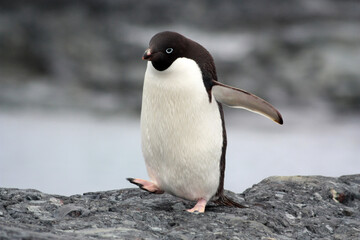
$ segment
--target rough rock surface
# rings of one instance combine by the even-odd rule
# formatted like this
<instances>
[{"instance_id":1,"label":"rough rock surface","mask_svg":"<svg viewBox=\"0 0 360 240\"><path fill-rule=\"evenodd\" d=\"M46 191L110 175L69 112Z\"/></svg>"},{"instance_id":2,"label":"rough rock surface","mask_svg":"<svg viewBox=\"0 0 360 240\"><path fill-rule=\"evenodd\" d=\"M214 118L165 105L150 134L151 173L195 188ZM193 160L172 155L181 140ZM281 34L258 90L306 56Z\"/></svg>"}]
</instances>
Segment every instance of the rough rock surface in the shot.
<instances>
[{"instance_id":1,"label":"rough rock surface","mask_svg":"<svg viewBox=\"0 0 360 240\"><path fill-rule=\"evenodd\" d=\"M0 189L0 239L303 239L360 239L360 175L351 175L335 178L316 176L270 177L248 189L243 194L226 193L233 198L250 208L238 209L210 204L204 214L189 214L184 209L192 207L193 203L166 194L162 195L153 195L137 189L128 189L87 193L70 197L44 194L36 190Z\"/></svg>"}]
</instances>

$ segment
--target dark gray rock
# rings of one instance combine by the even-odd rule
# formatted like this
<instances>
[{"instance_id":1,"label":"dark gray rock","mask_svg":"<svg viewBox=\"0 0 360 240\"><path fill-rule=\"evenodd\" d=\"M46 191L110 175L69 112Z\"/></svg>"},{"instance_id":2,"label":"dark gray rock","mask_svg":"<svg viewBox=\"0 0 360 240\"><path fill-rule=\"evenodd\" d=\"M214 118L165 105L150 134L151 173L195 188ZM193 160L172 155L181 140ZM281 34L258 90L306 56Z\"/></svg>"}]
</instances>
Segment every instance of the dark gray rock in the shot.
<instances>
[{"instance_id":1,"label":"dark gray rock","mask_svg":"<svg viewBox=\"0 0 360 240\"><path fill-rule=\"evenodd\" d=\"M184 209L192 207L193 203L166 194L162 195L155 195L136 189L128 189L88 193L68 197L45 194L36 190L0 189L0 239L269 239L360 239L360 175L351 175L335 178L316 176L270 177L255 185L241 194L226 193L234 199L249 206L249 208L239 209L210 204L204 214L189 214Z\"/></svg>"}]
</instances>

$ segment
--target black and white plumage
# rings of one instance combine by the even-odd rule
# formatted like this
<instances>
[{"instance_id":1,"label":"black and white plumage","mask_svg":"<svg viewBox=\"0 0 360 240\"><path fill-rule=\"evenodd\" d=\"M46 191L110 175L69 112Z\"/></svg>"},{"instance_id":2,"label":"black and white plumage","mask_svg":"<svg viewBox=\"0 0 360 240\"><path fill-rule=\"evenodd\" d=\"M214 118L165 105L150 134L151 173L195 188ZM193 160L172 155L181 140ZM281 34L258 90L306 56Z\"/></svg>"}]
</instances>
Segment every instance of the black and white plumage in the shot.
<instances>
[{"instance_id":1,"label":"black and white plumage","mask_svg":"<svg viewBox=\"0 0 360 240\"><path fill-rule=\"evenodd\" d=\"M128 180L145 190L156 193L166 192L185 199L197 201L195 207L187 211L192 212L204 212L206 204L210 199L220 204L241 207L241 205L234 202L225 196L223 192L226 148L227 143L223 112L221 102L231 107L244 108L261 114L280 124L284 123L280 114L273 106L260 98L245 91L222 84L218 82L214 61L209 52L199 44L177 33L167 31L156 34L150 41L149 48L145 51L143 59L148 61L144 81L141 117L142 149L150 181L132 178Z\"/></svg>"}]
</instances>

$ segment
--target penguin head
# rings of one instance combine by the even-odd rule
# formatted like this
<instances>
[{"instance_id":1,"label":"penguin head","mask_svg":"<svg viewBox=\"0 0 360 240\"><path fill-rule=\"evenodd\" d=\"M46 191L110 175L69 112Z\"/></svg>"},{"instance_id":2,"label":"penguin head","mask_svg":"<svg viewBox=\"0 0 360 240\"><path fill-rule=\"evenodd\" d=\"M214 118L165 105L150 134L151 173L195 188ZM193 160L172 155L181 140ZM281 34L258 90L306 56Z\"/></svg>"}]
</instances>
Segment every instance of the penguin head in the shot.
<instances>
[{"instance_id":1,"label":"penguin head","mask_svg":"<svg viewBox=\"0 0 360 240\"><path fill-rule=\"evenodd\" d=\"M182 57L186 57L189 46L189 39L180 34L175 32L166 31L158 33L151 38L149 45L149 47L145 52L141 59L151 61L154 68L159 71L163 71L167 69L177 58Z\"/></svg>"},{"instance_id":2,"label":"penguin head","mask_svg":"<svg viewBox=\"0 0 360 240\"><path fill-rule=\"evenodd\" d=\"M163 71L169 68L176 59L181 58L186 58L194 60L198 65L202 72L203 77L206 82L210 84L212 80L217 80L215 64L213 59L211 55L203 46L196 42L178 33L169 31L166 31L155 34L150 40L149 47L145 52L141 59L151 61L154 68L159 71Z\"/></svg>"}]
</instances>

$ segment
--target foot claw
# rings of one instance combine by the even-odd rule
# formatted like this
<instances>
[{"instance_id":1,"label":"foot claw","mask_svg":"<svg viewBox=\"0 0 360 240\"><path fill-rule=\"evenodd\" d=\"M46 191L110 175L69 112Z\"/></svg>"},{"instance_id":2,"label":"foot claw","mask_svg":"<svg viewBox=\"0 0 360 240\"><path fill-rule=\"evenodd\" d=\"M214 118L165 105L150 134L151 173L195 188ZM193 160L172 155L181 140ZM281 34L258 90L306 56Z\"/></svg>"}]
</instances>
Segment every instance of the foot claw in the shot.
<instances>
[{"instance_id":1,"label":"foot claw","mask_svg":"<svg viewBox=\"0 0 360 240\"><path fill-rule=\"evenodd\" d=\"M148 181L141 179L131 178L127 178L127 180L131 183L135 184L136 185L140 188L146 191L157 194L161 194L165 192L164 191L160 189L157 185L149 181Z\"/></svg>"},{"instance_id":2,"label":"foot claw","mask_svg":"<svg viewBox=\"0 0 360 240\"><path fill-rule=\"evenodd\" d=\"M135 180L137 179L133 178L126 178L129 182L138 186L141 188L143 187L143 185L139 183L138 184Z\"/></svg>"}]
</instances>

